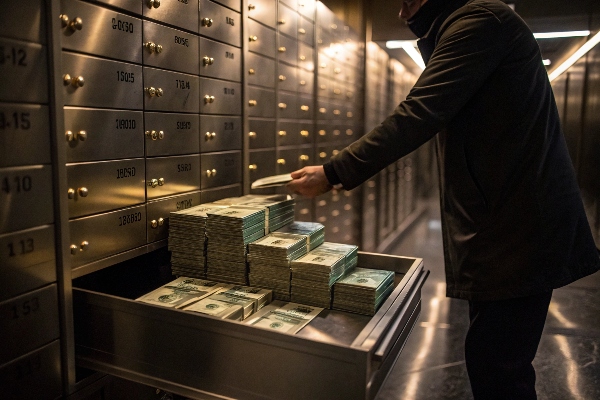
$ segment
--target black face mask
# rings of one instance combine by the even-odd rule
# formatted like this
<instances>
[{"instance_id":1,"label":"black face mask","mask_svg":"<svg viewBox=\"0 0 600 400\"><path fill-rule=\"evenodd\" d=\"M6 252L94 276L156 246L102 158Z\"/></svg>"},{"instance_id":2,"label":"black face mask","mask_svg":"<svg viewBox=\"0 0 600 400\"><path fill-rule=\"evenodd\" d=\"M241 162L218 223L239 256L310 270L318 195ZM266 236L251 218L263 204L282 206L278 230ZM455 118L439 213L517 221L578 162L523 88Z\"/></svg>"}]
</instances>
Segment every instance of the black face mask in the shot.
<instances>
[{"instance_id":1,"label":"black face mask","mask_svg":"<svg viewBox=\"0 0 600 400\"><path fill-rule=\"evenodd\" d=\"M426 35L435 20L451 1L447 0L428 0L411 18L407 20L407 24L410 30L419 38L421 38Z\"/></svg>"}]
</instances>

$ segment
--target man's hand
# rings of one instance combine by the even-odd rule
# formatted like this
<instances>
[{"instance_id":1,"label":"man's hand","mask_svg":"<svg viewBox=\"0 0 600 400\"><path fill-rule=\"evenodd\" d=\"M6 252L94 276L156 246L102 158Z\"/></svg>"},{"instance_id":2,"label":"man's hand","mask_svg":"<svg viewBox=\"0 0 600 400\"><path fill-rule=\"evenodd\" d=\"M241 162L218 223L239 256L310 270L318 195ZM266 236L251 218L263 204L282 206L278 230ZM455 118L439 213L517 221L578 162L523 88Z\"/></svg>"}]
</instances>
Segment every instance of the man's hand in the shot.
<instances>
[{"instance_id":1,"label":"man's hand","mask_svg":"<svg viewBox=\"0 0 600 400\"><path fill-rule=\"evenodd\" d=\"M287 188L293 193L312 198L327 192L333 188L329 182L324 172L324 168L321 166L309 166L293 172L290 174L294 180L287 184Z\"/></svg>"}]
</instances>

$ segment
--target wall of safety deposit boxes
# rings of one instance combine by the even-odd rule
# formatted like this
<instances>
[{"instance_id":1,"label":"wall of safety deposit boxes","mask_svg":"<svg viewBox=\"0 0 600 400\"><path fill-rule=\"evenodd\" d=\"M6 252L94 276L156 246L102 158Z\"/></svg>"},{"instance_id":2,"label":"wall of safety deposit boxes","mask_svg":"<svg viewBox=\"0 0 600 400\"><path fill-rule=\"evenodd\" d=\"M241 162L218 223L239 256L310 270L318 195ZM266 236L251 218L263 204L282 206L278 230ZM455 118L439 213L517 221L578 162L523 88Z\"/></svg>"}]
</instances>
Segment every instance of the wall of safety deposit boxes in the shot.
<instances>
[{"instance_id":1,"label":"wall of safety deposit boxes","mask_svg":"<svg viewBox=\"0 0 600 400\"><path fill-rule=\"evenodd\" d=\"M78 390L75 371L71 293L72 279L166 246L169 212L249 192L250 182L261 177L289 172L307 165L322 163L383 119L405 95L415 78L374 44L366 45L362 35L349 28L322 3L311 0L178 0L86 0L0 0L0 289L0 381L3 395L59 397ZM353 192L335 191L315 200L297 200L297 219L324 223L327 241L359 244L363 250L380 250L417 208L418 194L431 187L429 148L398 161ZM423 176L426 184L420 189L418 176Z\"/></svg>"}]
</instances>

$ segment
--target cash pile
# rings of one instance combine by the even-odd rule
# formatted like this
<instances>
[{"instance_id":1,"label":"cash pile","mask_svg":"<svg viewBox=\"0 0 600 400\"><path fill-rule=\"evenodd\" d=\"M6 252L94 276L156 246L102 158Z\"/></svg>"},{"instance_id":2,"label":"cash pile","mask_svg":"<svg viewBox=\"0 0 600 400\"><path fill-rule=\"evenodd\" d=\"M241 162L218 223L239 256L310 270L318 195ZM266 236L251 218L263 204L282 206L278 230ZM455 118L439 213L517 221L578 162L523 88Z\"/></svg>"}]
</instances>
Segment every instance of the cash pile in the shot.
<instances>
[{"instance_id":1,"label":"cash pile","mask_svg":"<svg viewBox=\"0 0 600 400\"><path fill-rule=\"evenodd\" d=\"M235 296L250 299L254 302L254 311L257 311L261 309L272 301L272 290L247 286L242 286L238 285L222 289L226 295Z\"/></svg>"},{"instance_id":2,"label":"cash pile","mask_svg":"<svg viewBox=\"0 0 600 400\"><path fill-rule=\"evenodd\" d=\"M205 231L207 216L207 212L228 208L225 206L208 203L182 210L170 213L169 220L169 229L168 248L171 252L171 259L172 273L177 276L183 276L201 278L205 278L206 260L206 240Z\"/></svg>"},{"instance_id":3,"label":"cash pile","mask_svg":"<svg viewBox=\"0 0 600 400\"><path fill-rule=\"evenodd\" d=\"M260 311L256 313L249 319L244 322L247 324L291 334L295 334L317 316L324 308L312 307L295 303L286 303L279 301L275 301Z\"/></svg>"},{"instance_id":4,"label":"cash pile","mask_svg":"<svg viewBox=\"0 0 600 400\"><path fill-rule=\"evenodd\" d=\"M294 199L286 195L247 195L238 198L238 205L258 207L265 209L265 231L268 233L275 231L293 222L294 218Z\"/></svg>"},{"instance_id":5,"label":"cash pile","mask_svg":"<svg viewBox=\"0 0 600 400\"><path fill-rule=\"evenodd\" d=\"M324 251L327 251L331 253L337 253L344 256L345 261L344 272L349 271L357 265L358 259L358 246L354 245L343 244L339 243L325 242L318 248Z\"/></svg>"},{"instance_id":6,"label":"cash pile","mask_svg":"<svg viewBox=\"0 0 600 400\"><path fill-rule=\"evenodd\" d=\"M268 235L261 239L249 244L248 263L249 261L249 279L250 285L269 288L273 290L275 299L289 301L290 299L290 262L306 254L306 250L307 236L276 232Z\"/></svg>"},{"instance_id":7,"label":"cash pile","mask_svg":"<svg viewBox=\"0 0 600 400\"><path fill-rule=\"evenodd\" d=\"M323 243L325 237L324 232L325 230L323 225L319 223L313 222L304 222L296 221L281 228L276 232L285 233L289 233L303 235L307 235L307 247L308 251L312 250Z\"/></svg>"},{"instance_id":8,"label":"cash pile","mask_svg":"<svg viewBox=\"0 0 600 400\"><path fill-rule=\"evenodd\" d=\"M265 210L253 207L237 206L231 206L227 208L207 213L208 217L206 229L206 234L208 239L207 250L207 278L228 283L247 284L247 272L246 263L247 245L265 235Z\"/></svg>"},{"instance_id":9,"label":"cash pile","mask_svg":"<svg viewBox=\"0 0 600 400\"><path fill-rule=\"evenodd\" d=\"M390 271L362 268L356 267L334 284L333 309L347 311L369 315L374 315L378 308L394 289L394 272Z\"/></svg>"},{"instance_id":10,"label":"cash pile","mask_svg":"<svg viewBox=\"0 0 600 400\"><path fill-rule=\"evenodd\" d=\"M181 308L193 302L208 296L223 288L223 284L211 281L197 279L185 277L181 277L154 290L136 299L138 301L157 305L170 308Z\"/></svg>"}]
</instances>

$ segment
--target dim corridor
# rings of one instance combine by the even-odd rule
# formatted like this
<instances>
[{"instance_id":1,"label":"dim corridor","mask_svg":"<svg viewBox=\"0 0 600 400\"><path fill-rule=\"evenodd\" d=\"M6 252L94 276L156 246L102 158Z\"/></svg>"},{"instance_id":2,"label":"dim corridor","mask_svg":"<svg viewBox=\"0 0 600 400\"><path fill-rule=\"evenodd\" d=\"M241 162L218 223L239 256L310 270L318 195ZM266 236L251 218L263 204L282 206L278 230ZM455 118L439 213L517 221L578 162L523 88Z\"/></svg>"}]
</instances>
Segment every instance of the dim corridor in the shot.
<instances>
[{"instance_id":1,"label":"dim corridor","mask_svg":"<svg viewBox=\"0 0 600 400\"><path fill-rule=\"evenodd\" d=\"M444 269L439 207L436 198L431 201L429 210L403 239L390 253L396 255L421 257L431 273L422 290L422 308L420 317L395 365L375 400L461 400L472 399L464 358L464 340L468 327L468 305L466 301L445 297ZM536 388L539 400L591 400L600 398L600 274L596 274L554 291L543 335L534 364L537 376Z\"/></svg>"}]
</instances>

